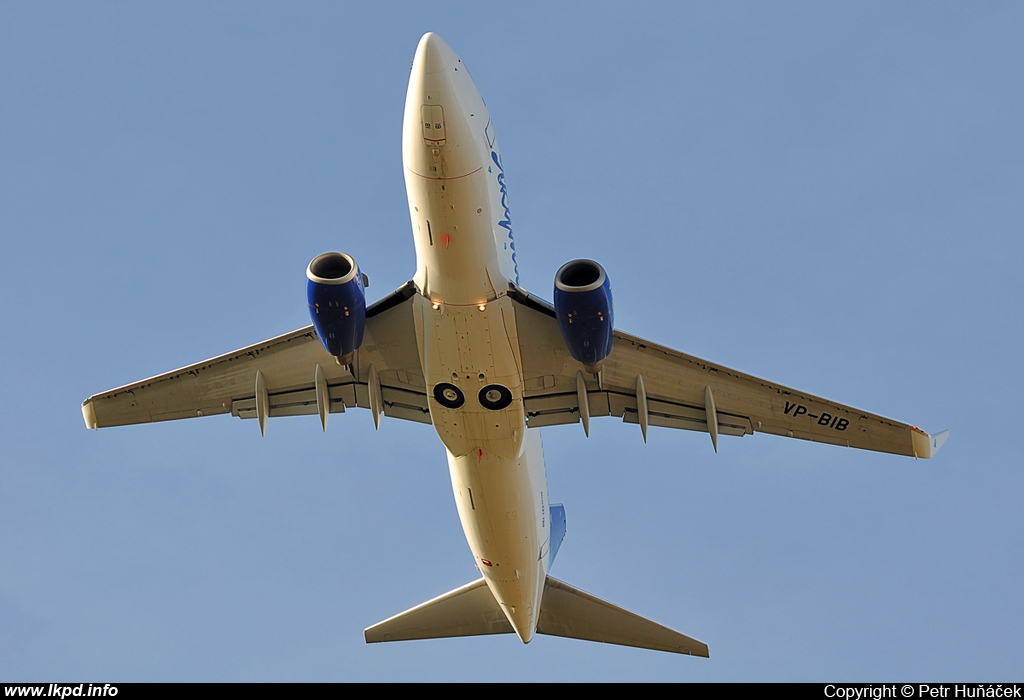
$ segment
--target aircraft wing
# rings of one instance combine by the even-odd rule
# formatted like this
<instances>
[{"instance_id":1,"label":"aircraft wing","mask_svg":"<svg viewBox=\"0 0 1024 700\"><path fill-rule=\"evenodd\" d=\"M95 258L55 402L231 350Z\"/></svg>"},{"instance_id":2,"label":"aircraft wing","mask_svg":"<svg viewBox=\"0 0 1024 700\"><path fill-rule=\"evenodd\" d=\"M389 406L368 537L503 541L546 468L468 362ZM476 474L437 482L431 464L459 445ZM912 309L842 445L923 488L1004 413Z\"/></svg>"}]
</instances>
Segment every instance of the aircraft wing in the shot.
<instances>
[{"instance_id":1,"label":"aircraft wing","mask_svg":"<svg viewBox=\"0 0 1024 700\"><path fill-rule=\"evenodd\" d=\"M325 425L327 413L344 412L348 406L375 408L375 421L380 414L430 424L424 380L422 374L410 300L416 290L411 282L367 309L364 342L355 357L351 372L336 363L321 344L312 325L236 351L90 397L83 403L83 414L87 427L96 428L230 413L241 418L258 418L263 429L267 417L320 413Z\"/></svg>"},{"instance_id":2,"label":"aircraft wing","mask_svg":"<svg viewBox=\"0 0 1024 700\"><path fill-rule=\"evenodd\" d=\"M589 417L614 415L642 427L645 440L648 425L708 432L717 451L718 435L740 436L760 432L831 444L923 458L933 457L948 435L948 430L932 436L917 428L733 370L621 332L615 331L611 355L604 361L600 379L588 373L570 355L561 336L552 305L518 289L510 295L517 301L516 317L525 381L524 403L529 427L582 422L589 434Z\"/></svg>"}]
</instances>

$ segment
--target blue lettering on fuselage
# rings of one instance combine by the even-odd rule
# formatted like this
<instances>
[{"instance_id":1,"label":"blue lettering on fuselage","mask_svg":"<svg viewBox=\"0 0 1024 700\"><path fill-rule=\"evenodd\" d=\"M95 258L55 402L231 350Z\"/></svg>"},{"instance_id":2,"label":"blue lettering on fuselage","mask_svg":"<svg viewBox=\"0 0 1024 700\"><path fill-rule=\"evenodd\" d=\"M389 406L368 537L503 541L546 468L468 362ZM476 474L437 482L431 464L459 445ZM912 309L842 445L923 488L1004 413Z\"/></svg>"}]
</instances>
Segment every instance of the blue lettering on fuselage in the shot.
<instances>
[{"instance_id":1,"label":"blue lettering on fuselage","mask_svg":"<svg viewBox=\"0 0 1024 700\"><path fill-rule=\"evenodd\" d=\"M497 151L491 150L491 157L498 170L497 177L497 182L501 196L500 202L504 212L504 218L496 223L507 231L507 246L511 251L511 258L513 265L515 276L515 283L519 285L519 276L515 250L515 245L512 231L512 227L508 202L508 198L503 169Z\"/></svg>"}]
</instances>

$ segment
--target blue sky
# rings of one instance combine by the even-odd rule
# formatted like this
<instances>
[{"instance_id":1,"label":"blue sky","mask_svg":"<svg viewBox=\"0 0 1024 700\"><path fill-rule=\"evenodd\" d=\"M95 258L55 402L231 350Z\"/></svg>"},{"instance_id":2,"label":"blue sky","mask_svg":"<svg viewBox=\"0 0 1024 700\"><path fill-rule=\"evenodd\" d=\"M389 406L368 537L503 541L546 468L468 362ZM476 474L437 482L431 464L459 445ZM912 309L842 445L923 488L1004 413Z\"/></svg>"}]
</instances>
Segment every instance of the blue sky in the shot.
<instances>
[{"instance_id":1,"label":"blue sky","mask_svg":"<svg viewBox=\"0 0 1024 700\"><path fill-rule=\"evenodd\" d=\"M1004 680L1019 678L1024 658L1024 521L1020 437L1024 198L1024 7L1018 3L565 3L479 4L55 3L7 2L0 5L0 201L3 417L0 428L0 680ZM952 436L937 459L927 462L756 435L722 440L715 456L706 435L653 429L645 447L636 427L608 420L544 430L550 491L567 509L568 529L553 575L710 644L709 661L541 636L526 646L508 636L366 646L362 628L475 577L455 510L442 446L429 427L385 419L376 434L366 411L333 416L326 436L315 417L273 420L262 440L255 422L226 417L88 432L78 407L88 395L305 326L304 269L314 255L335 248L355 255L378 299L412 276L414 257L401 166L400 129L409 65L423 32L437 31L466 62L489 107L502 145L523 285L548 299L556 267L572 257L596 258L611 274L620 328L703 358Z\"/></svg>"}]
</instances>

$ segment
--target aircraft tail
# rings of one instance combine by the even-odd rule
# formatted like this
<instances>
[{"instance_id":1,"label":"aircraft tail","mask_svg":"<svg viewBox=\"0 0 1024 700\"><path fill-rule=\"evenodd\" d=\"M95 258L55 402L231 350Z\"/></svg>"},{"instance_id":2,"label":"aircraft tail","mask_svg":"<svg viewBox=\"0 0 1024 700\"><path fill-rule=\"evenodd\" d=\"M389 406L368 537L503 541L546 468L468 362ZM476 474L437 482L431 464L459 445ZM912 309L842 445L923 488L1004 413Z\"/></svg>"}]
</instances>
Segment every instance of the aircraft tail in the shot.
<instances>
[{"instance_id":1,"label":"aircraft tail","mask_svg":"<svg viewBox=\"0 0 1024 700\"><path fill-rule=\"evenodd\" d=\"M709 654L707 645L591 595L548 576L546 580L537 633L705 657ZM367 628L363 633L368 643L378 642L508 633L514 631L498 604L481 578Z\"/></svg>"}]
</instances>

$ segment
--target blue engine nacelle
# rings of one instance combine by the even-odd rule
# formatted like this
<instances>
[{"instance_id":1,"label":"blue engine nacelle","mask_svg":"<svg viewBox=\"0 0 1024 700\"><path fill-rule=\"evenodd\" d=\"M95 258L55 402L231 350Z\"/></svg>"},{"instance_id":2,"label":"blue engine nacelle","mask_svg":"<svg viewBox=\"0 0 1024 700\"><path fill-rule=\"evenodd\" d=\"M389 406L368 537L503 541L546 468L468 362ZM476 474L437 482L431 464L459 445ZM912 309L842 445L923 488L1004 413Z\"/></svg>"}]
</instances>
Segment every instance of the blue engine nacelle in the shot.
<instances>
[{"instance_id":1,"label":"blue engine nacelle","mask_svg":"<svg viewBox=\"0 0 1024 700\"><path fill-rule=\"evenodd\" d=\"M340 364L347 365L352 363L354 353L362 343L364 331L366 304L363 278L354 259L348 254L337 252L328 252L313 258L307 269L307 297L310 315L314 326L323 346Z\"/></svg>"},{"instance_id":2,"label":"blue engine nacelle","mask_svg":"<svg viewBox=\"0 0 1024 700\"><path fill-rule=\"evenodd\" d=\"M602 266L591 260L580 259L571 261L563 265L556 274L554 284L554 304L560 330L572 357L583 364L588 372L600 372L601 362L611 353L613 337L613 314L612 297L609 278Z\"/></svg>"}]
</instances>

